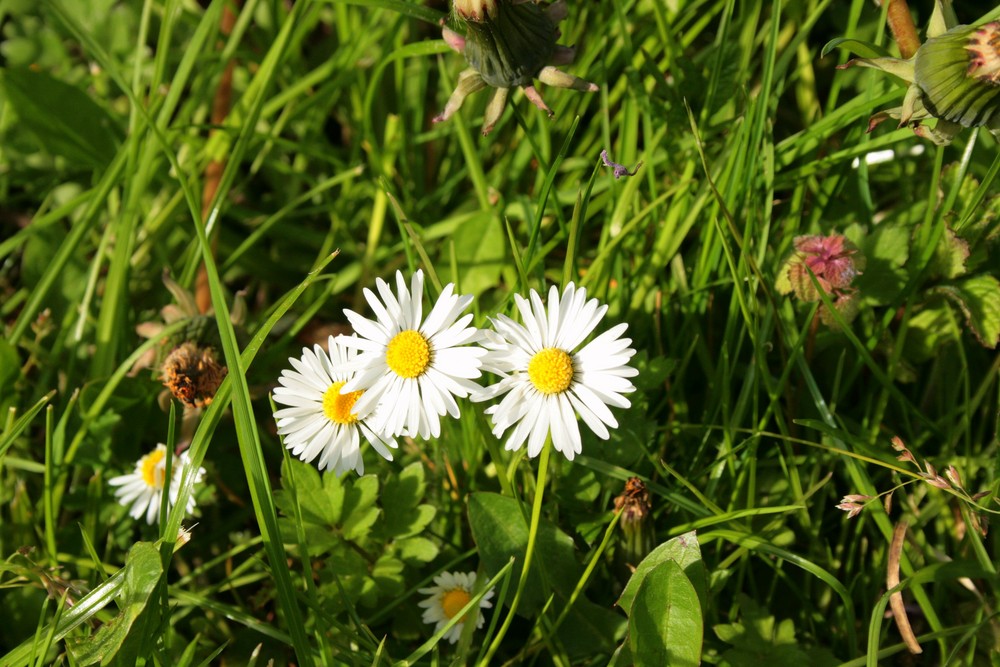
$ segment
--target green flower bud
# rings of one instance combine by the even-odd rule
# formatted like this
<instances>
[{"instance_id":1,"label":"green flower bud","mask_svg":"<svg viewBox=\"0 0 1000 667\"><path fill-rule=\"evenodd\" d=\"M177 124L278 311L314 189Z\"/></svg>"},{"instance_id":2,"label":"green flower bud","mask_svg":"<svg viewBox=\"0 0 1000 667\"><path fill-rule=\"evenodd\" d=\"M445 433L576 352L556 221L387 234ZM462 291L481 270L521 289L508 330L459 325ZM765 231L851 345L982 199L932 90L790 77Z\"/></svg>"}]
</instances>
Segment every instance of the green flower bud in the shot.
<instances>
[{"instance_id":1,"label":"green flower bud","mask_svg":"<svg viewBox=\"0 0 1000 667\"><path fill-rule=\"evenodd\" d=\"M1000 129L1000 22L991 22L979 27L958 26L941 35L929 39L916 51L914 66L914 83L921 90L921 101L929 113L936 118L966 127L986 126L991 130Z\"/></svg>"},{"instance_id":2,"label":"green flower bud","mask_svg":"<svg viewBox=\"0 0 1000 667\"><path fill-rule=\"evenodd\" d=\"M591 92L598 90L596 85L557 70L553 65L568 64L573 60L574 50L555 43L560 35L557 25L567 14L564 0L542 5L532 0L453 0L454 16L465 26L465 36L443 27L443 39L453 49L464 55L470 67L459 75L459 84L451 96L443 112L432 120L437 123L446 120L458 110L468 95L486 86L496 89L485 115L483 134L488 134L501 116L511 88L522 87L528 100L549 115L553 115L532 82L536 78L549 85Z\"/></svg>"},{"instance_id":3,"label":"green flower bud","mask_svg":"<svg viewBox=\"0 0 1000 667\"><path fill-rule=\"evenodd\" d=\"M870 118L868 132L888 118L898 119L900 127L909 126L918 135L940 145L949 144L962 128L984 126L996 135L1000 130L1000 22L995 21L978 27L958 25L949 0L935 0L935 7L927 30L928 38L908 60L888 57L854 59L839 67L863 66L881 70L898 77L909 83L902 106L879 112ZM922 123L927 120L937 121L932 127Z\"/></svg>"}]
</instances>

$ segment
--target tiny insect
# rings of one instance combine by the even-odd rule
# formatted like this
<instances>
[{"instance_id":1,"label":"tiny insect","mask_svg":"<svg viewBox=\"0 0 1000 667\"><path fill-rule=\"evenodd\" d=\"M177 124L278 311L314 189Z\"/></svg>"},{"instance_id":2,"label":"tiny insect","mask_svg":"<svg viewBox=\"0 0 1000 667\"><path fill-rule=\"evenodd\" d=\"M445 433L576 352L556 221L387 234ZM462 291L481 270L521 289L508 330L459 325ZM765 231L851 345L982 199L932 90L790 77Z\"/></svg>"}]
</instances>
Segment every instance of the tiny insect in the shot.
<instances>
[{"instance_id":1,"label":"tiny insect","mask_svg":"<svg viewBox=\"0 0 1000 667\"><path fill-rule=\"evenodd\" d=\"M616 180L625 176L634 176L642 165L642 161L638 162L635 167L631 171L625 166L612 161L609 157L606 150L602 150L601 155L602 160L605 166L613 168L613 175Z\"/></svg>"}]
</instances>

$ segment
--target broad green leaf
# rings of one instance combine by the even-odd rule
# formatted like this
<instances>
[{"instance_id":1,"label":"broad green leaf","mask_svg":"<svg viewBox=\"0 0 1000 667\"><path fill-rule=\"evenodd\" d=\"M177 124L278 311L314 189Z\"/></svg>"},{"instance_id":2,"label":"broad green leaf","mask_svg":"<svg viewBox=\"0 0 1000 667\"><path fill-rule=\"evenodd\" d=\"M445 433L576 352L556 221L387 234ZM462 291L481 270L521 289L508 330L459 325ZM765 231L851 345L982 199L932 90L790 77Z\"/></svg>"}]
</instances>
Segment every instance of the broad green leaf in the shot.
<instances>
[{"instance_id":1,"label":"broad green leaf","mask_svg":"<svg viewBox=\"0 0 1000 667\"><path fill-rule=\"evenodd\" d=\"M478 547L481 560L489 576L493 576L514 557L516 561L511 573L512 580L519 580L528 538L528 527L516 500L495 493L479 492L471 495L469 501L469 519L474 539ZM518 611L529 618L544 603L553 590L567 597L572 593L581 573L572 539L543 517L539 523L534 560ZM544 584L540 571L545 569L548 586Z\"/></svg>"},{"instance_id":2,"label":"broad green leaf","mask_svg":"<svg viewBox=\"0 0 1000 667\"><path fill-rule=\"evenodd\" d=\"M595 604L582 597L577 599L557 633L558 640L570 657L591 657L597 654L605 654L613 649L615 640L624 635L627 620L619 614L603 606ZM555 604L560 607L564 602L558 599Z\"/></svg>"},{"instance_id":3,"label":"broad green leaf","mask_svg":"<svg viewBox=\"0 0 1000 667\"><path fill-rule=\"evenodd\" d=\"M48 153L66 158L73 165L100 169L109 165L116 151L121 133L111 116L80 89L41 71L21 67L4 69L0 83L7 100L17 114L21 127L31 132Z\"/></svg>"},{"instance_id":4,"label":"broad green leaf","mask_svg":"<svg viewBox=\"0 0 1000 667\"><path fill-rule=\"evenodd\" d=\"M631 577L617 603L627 615L631 615L631 608L635 597L645 578L660 565L666 562L674 562L679 565L693 585L703 608L707 603L707 574L702 559L696 531L691 531L671 539L657 547L642 560Z\"/></svg>"},{"instance_id":5,"label":"broad green leaf","mask_svg":"<svg viewBox=\"0 0 1000 667\"><path fill-rule=\"evenodd\" d=\"M495 286L501 271L506 261L506 241L501 222L491 209L478 216L469 219L460 225L453 236L454 250L457 260L458 274L462 277L461 288L463 293L477 295Z\"/></svg>"},{"instance_id":6,"label":"broad green leaf","mask_svg":"<svg viewBox=\"0 0 1000 667\"><path fill-rule=\"evenodd\" d=\"M433 560L439 553L439 549L435 543L427 538L419 536L411 536L396 541L393 545L395 552L401 560L408 563L417 564L429 562Z\"/></svg>"},{"instance_id":7,"label":"broad green leaf","mask_svg":"<svg viewBox=\"0 0 1000 667\"><path fill-rule=\"evenodd\" d=\"M147 632L156 625L157 605L148 605L162 574L162 565L159 552L155 546L147 542L139 542L131 548L126 558L123 585L118 599L119 613L111 620L101 626L92 636L67 642L67 646L75 661L82 665L101 664L135 665L138 657L148 655L152 648Z\"/></svg>"},{"instance_id":8,"label":"broad green leaf","mask_svg":"<svg viewBox=\"0 0 1000 667\"><path fill-rule=\"evenodd\" d=\"M673 561L667 561L658 565L648 573L636 592L629 617L629 633L630 647L637 667L659 667L666 665L681 667L693 667L700 664L703 633L702 610L694 587L679 564Z\"/></svg>"}]
</instances>

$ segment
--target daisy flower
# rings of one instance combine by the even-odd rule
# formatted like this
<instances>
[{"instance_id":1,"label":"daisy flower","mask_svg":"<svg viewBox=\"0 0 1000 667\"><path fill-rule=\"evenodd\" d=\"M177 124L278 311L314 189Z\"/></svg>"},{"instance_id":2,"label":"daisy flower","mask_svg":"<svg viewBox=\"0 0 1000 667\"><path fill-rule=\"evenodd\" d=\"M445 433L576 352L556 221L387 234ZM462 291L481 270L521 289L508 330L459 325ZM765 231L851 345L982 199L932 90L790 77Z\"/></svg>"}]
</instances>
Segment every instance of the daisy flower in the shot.
<instances>
[{"instance_id":1,"label":"daisy flower","mask_svg":"<svg viewBox=\"0 0 1000 667\"><path fill-rule=\"evenodd\" d=\"M426 623L435 625L434 632L438 632L458 614L472 598L476 580L476 573L444 572L434 578L435 586L419 589L421 593L429 596L417 605L423 608L422 620ZM490 600L495 593L491 589L480 599L478 608L471 610L442 636L454 645L460 637L465 623L474 615L476 629L482 627L484 620L481 610L492 607Z\"/></svg>"},{"instance_id":2,"label":"daisy flower","mask_svg":"<svg viewBox=\"0 0 1000 667\"><path fill-rule=\"evenodd\" d=\"M344 390L351 377L349 367L356 354L352 351L335 344L334 337L329 336L327 352L318 344L311 350L304 347L301 359L289 358L293 370L283 370L273 394L275 402L289 407L274 411L278 432L284 439L284 444L296 456L308 463L319 457L318 465L321 470L333 469L337 476L352 468L360 475L364 473L364 465L360 450L360 433L380 455L391 461L393 457L389 449L398 447L395 439L384 435L371 425L374 415L374 406L359 407L358 402L365 392Z\"/></svg>"},{"instance_id":3,"label":"daisy flower","mask_svg":"<svg viewBox=\"0 0 1000 667\"><path fill-rule=\"evenodd\" d=\"M350 310L344 310L358 337L338 336L337 344L362 351L357 361L357 375L345 386L346 391L365 390L355 405L355 411L365 412L380 404L384 406L380 411L382 430L388 434L427 437L440 435L440 417L446 413L457 418L461 414L454 397L465 397L481 388L471 380L481 376L480 366L487 350L475 345L465 345L480 341L481 333L468 325L473 315L460 316L474 297L454 295L454 284L447 284L425 320L422 315L423 273L417 270L408 289L401 272L396 272L396 295L385 281L377 279L378 298L369 288L363 291L378 320L369 320Z\"/></svg>"},{"instance_id":4,"label":"daisy flower","mask_svg":"<svg viewBox=\"0 0 1000 667\"><path fill-rule=\"evenodd\" d=\"M501 376L501 380L473 396L473 400L482 401L505 395L500 403L485 410L492 417L494 436L501 437L508 428L515 427L505 445L506 450L518 450L527 439L528 455L535 458L540 452L550 431L554 448L571 460L581 451L581 438L577 421L577 414L599 438L609 439L608 427L619 426L608 406L627 408L631 403L621 395L636 390L628 379L639 372L626 364L636 352L629 347L631 339L620 337L628 327L624 323L613 327L578 350L581 344L600 322L608 308L594 299L587 301L585 289L570 283L560 296L555 285L549 290L547 309L537 291L531 290L530 301L516 294L515 301L525 325L518 324L503 314L492 320L496 332L486 332L486 347L491 349L483 368Z\"/></svg>"},{"instance_id":5,"label":"daisy flower","mask_svg":"<svg viewBox=\"0 0 1000 667\"><path fill-rule=\"evenodd\" d=\"M161 498L165 484L167 457L167 447L161 443L151 452L139 459L133 473L114 477L107 482L116 488L115 495L119 503L125 506L131 505L129 515L138 520L144 513L147 524L159 523ZM187 450L179 456L174 455L171 464L171 477L169 485L168 508L176 503L181 480L186 469L192 465ZM195 508L195 500L192 494L188 499L185 514L191 514ZM195 483L200 482L205 473L205 469L200 467L195 472Z\"/></svg>"}]
</instances>

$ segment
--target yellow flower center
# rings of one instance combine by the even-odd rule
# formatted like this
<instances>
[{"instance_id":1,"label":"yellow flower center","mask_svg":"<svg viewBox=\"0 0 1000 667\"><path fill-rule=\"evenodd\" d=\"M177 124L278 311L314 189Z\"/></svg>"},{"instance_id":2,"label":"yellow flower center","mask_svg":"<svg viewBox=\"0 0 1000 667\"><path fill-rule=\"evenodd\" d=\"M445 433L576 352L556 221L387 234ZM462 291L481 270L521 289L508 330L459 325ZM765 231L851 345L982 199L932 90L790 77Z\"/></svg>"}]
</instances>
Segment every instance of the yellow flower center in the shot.
<instances>
[{"instance_id":1,"label":"yellow flower center","mask_svg":"<svg viewBox=\"0 0 1000 667\"><path fill-rule=\"evenodd\" d=\"M158 448L142 458L140 466L143 480L149 487L158 489L163 488L165 469L158 466L165 457L166 453L165 448Z\"/></svg>"},{"instance_id":2,"label":"yellow flower center","mask_svg":"<svg viewBox=\"0 0 1000 667\"><path fill-rule=\"evenodd\" d=\"M405 330L396 335L388 344L386 354L386 361L389 368L398 375L404 378L416 378L423 374L429 366L431 358L431 352L429 344L426 338L416 330Z\"/></svg>"},{"instance_id":3,"label":"yellow flower center","mask_svg":"<svg viewBox=\"0 0 1000 667\"><path fill-rule=\"evenodd\" d=\"M456 588L445 593L442 598L442 606L444 613L449 620L458 614L471 599L470 594L461 588Z\"/></svg>"},{"instance_id":4,"label":"yellow flower center","mask_svg":"<svg viewBox=\"0 0 1000 667\"><path fill-rule=\"evenodd\" d=\"M343 381L333 382L323 395L323 414L332 422L342 425L351 425L357 421L357 416L352 413L353 405L364 392L362 390L346 393L341 393L341 388L347 383Z\"/></svg>"},{"instance_id":5,"label":"yellow flower center","mask_svg":"<svg viewBox=\"0 0 1000 667\"><path fill-rule=\"evenodd\" d=\"M528 365L528 376L533 385L543 394L547 395L561 393L570 387L574 374L573 363L569 354L559 348L545 348L534 355Z\"/></svg>"}]
</instances>

